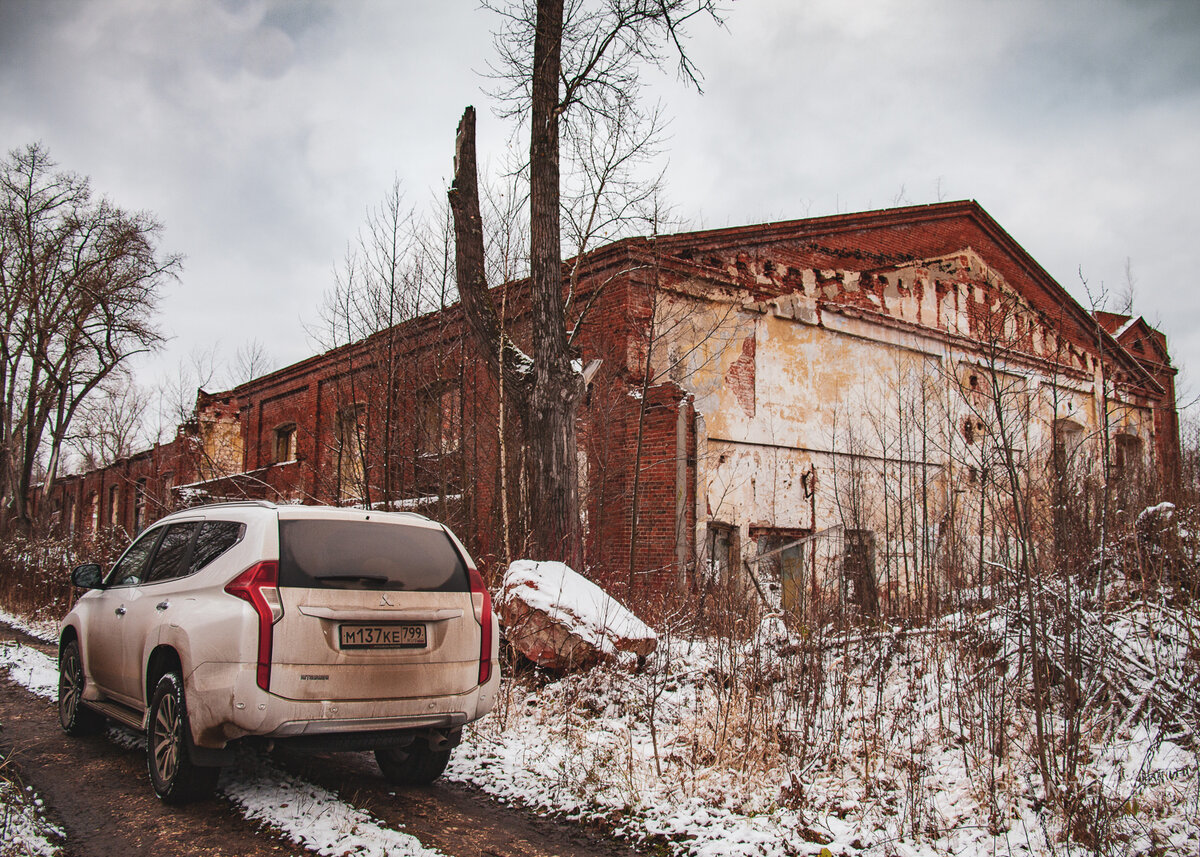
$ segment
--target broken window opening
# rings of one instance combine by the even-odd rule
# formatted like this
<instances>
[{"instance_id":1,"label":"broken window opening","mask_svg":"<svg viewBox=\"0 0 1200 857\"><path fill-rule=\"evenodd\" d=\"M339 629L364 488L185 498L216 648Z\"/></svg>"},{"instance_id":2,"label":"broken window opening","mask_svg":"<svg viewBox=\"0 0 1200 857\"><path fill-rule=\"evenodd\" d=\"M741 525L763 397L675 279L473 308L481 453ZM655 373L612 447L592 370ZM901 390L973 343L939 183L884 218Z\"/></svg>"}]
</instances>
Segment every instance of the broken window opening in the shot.
<instances>
[{"instance_id":1,"label":"broken window opening","mask_svg":"<svg viewBox=\"0 0 1200 857\"><path fill-rule=\"evenodd\" d=\"M1112 481L1120 483L1128 483L1133 484L1139 481L1142 465L1142 441L1137 436L1130 434L1118 434L1113 438L1112 461Z\"/></svg>"},{"instance_id":2,"label":"broken window opening","mask_svg":"<svg viewBox=\"0 0 1200 857\"><path fill-rule=\"evenodd\" d=\"M419 452L428 455L455 453L460 447L461 433L460 403L455 387L444 386L421 392L418 398Z\"/></svg>"},{"instance_id":3,"label":"broken window opening","mask_svg":"<svg viewBox=\"0 0 1200 857\"><path fill-rule=\"evenodd\" d=\"M108 497L109 511L109 525L114 528L119 526L120 518L120 489L119 485L115 484L109 487Z\"/></svg>"},{"instance_id":4,"label":"broken window opening","mask_svg":"<svg viewBox=\"0 0 1200 857\"><path fill-rule=\"evenodd\" d=\"M1055 419L1053 429L1053 457L1051 463L1054 469L1054 476L1060 480L1064 479L1078 455L1083 439L1083 426L1071 419Z\"/></svg>"},{"instance_id":5,"label":"broken window opening","mask_svg":"<svg viewBox=\"0 0 1200 857\"><path fill-rule=\"evenodd\" d=\"M348 501L362 498L366 494L363 489L365 440L366 427L365 422L366 408L365 404L357 403L337 411L337 461L338 495L340 501Z\"/></svg>"},{"instance_id":6,"label":"broken window opening","mask_svg":"<svg viewBox=\"0 0 1200 857\"><path fill-rule=\"evenodd\" d=\"M274 463L282 463L296 460L297 428L293 422L276 428L274 434Z\"/></svg>"},{"instance_id":7,"label":"broken window opening","mask_svg":"<svg viewBox=\"0 0 1200 857\"><path fill-rule=\"evenodd\" d=\"M878 586L875 574L875 537L872 530L845 530L844 536L842 577L844 597L847 603L854 605L865 615L872 616L878 614L879 602Z\"/></svg>"},{"instance_id":8,"label":"broken window opening","mask_svg":"<svg viewBox=\"0 0 1200 857\"><path fill-rule=\"evenodd\" d=\"M135 491L134 520L134 532L139 534L146 524L147 496L147 480L144 478L137 480Z\"/></svg>"},{"instance_id":9,"label":"broken window opening","mask_svg":"<svg viewBox=\"0 0 1200 857\"><path fill-rule=\"evenodd\" d=\"M809 580L811 576L807 540L812 534L811 529L798 529L787 528L758 531L755 535L757 556L762 558L757 564L760 576L767 587L779 601L784 610L794 615L802 613L806 607Z\"/></svg>"},{"instance_id":10,"label":"broken window opening","mask_svg":"<svg viewBox=\"0 0 1200 857\"><path fill-rule=\"evenodd\" d=\"M708 527L706 570L705 578L709 582L727 582L730 578L732 564L738 554L737 545L737 530L729 525L710 522Z\"/></svg>"}]
</instances>

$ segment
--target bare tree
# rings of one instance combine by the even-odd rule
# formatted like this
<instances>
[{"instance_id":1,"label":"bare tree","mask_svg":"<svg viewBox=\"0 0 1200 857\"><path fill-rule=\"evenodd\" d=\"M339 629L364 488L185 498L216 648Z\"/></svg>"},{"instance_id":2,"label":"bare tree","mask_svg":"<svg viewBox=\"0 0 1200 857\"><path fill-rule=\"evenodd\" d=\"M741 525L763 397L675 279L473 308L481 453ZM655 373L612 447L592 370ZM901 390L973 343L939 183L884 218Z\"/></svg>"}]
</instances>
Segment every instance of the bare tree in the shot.
<instances>
[{"instance_id":1,"label":"bare tree","mask_svg":"<svg viewBox=\"0 0 1200 857\"><path fill-rule=\"evenodd\" d=\"M274 360L261 341L255 338L244 343L236 349L230 368L230 383L234 386L259 378L271 370Z\"/></svg>"},{"instance_id":2,"label":"bare tree","mask_svg":"<svg viewBox=\"0 0 1200 857\"><path fill-rule=\"evenodd\" d=\"M461 455L457 455L462 396L456 338L440 311L456 298L456 289L450 269L451 236L445 211L422 221L412 214L397 180L368 215L356 241L350 245L322 308L322 324L309 332L324 349L336 350L337 371L330 387L335 401L332 432L319 432L330 467L318 474L328 494L350 504L392 504L395 500L440 502L439 516L447 517L447 496L461 493Z\"/></svg>"},{"instance_id":3,"label":"bare tree","mask_svg":"<svg viewBox=\"0 0 1200 857\"><path fill-rule=\"evenodd\" d=\"M528 116L529 135L531 359L521 358L511 391L523 399L529 449L530 523L536 547L544 558L560 558L578 566L583 561L575 414L583 387L580 373L572 364L569 332L579 328L579 319L569 314L564 287L561 232L562 204L560 124L575 106L584 117L618 117L620 109L636 113L639 71L643 64L663 65L669 52L677 56L682 77L697 84L699 75L683 48L685 22L698 15L716 16L713 0L614 0L591 4L578 0L525 0L496 9L505 21L496 39L501 58L499 76L504 82L502 93L509 116ZM459 128L451 203L455 216L459 284L472 325L495 372L501 372L499 355L507 350L487 289L475 162L474 113L469 107ZM586 234L594 218L579 219Z\"/></svg>"},{"instance_id":4,"label":"bare tree","mask_svg":"<svg viewBox=\"0 0 1200 857\"><path fill-rule=\"evenodd\" d=\"M127 373L119 372L107 378L81 406L73 423L69 443L80 457L82 465L89 470L104 467L122 458L128 457L147 443L144 430L153 400L152 393L137 385Z\"/></svg>"},{"instance_id":5,"label":"bare tree","mask_svg":"<svg viewBox=\"0 0 1200 857\"><path fill-rule=\"evenodd\" d=\"M72 421L84 400L130 356L153 348L162 339L152 320L162 286L180 270L181 257L160 253L157 243L160 224L147 212L126 212L105 199L95 200L88 179L71 172L55 172L56 164L39 143L12 151L0 165L0 314L5 324L0 356L0 529L32 524L28 500L36 460L44 449L47 457L45 492L53 485Z\"/></svg>"}]
</instances>

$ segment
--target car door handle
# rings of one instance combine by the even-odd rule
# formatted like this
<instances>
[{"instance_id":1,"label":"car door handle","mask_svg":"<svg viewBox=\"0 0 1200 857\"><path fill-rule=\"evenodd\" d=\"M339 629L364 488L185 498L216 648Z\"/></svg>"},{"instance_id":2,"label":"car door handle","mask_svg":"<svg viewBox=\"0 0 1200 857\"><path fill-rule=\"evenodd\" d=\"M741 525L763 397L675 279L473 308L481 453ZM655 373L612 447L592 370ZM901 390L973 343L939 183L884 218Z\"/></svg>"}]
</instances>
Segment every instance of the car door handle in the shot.
<instances>
[{"instance_id":1,"label":"car door handle","mask_svg":"<svg viewBox=\"0 0 1200 857\"><path fill-rule=\"evenodd\" d=\"M125 606L119 606L114 611L116 615L120 616L124 616L127 612Z\"/></svg>"},{"instance_id":2,"label":"car door handle","mask_svg":"<svg viewBox=\"0 0 1200 857\"><path fill-rule=\"evenodd\" d=\"M160 602L156 605L156 610L161 611L165 611L169 606L169 601L165 600Z\"/></svg>"}]
</instances>

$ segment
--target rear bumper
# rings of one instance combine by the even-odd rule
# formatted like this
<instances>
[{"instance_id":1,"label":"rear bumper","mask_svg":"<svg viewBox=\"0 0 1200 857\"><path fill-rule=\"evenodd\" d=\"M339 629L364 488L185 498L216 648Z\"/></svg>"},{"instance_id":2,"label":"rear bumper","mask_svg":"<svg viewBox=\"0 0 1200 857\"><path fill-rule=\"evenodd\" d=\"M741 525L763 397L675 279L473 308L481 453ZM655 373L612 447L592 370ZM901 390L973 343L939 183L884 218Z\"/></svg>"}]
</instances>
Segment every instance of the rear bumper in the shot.
<instances>
[{"instance_id":1,"label":"rear bumper","mask_svg":"<svg viewBox=\"0 0 1200 857\"><path fill-rule=\"evenodd\" d=\"M461 729L427 728L423 729L384 730L361 732L342 732L267 739L279 746L285 746L309 752L364 751L385 748L402 748L410 746L414 741L422 741L434 749L445 749L457 746L461 739Z\"/></svg>"},{"instance_id":2,"label":"rear bumper","mask_svg":"<svg viewBox=\"0 0 1200 857\"><path fill-rule=\"evenodd\" d=\"M253 736L275 739L329 736L341 734L398 731L455 730L487 713L494 705L499 683L498 670L494 669L491 681L465 693L445 696L370 700L290 700L266 692L257 686L255 664L206 663L199 666L185 680L185 693L193 740L198 747L217 749L238 738Z\"/></svg>"}]
</instances>

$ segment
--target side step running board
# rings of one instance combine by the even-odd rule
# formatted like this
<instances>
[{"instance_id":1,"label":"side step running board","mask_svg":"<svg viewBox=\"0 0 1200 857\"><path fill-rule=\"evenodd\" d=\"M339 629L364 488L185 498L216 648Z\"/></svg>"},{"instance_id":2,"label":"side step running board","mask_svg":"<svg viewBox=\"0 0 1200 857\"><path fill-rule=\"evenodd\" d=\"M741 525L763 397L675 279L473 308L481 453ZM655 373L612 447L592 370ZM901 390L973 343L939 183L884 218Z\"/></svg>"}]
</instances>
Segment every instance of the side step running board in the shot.
<instances>
[{"instance_id":1,"label":"side step running board","mask_svg":"<svg viewBox=\"0 0 1200 857\"><path fill-rule=\"evenodd\" d=\"M140 732L145 730L145 717L131 709L116 703L108 701L89 701L84 701L84 704L104 715Z\"/></svg>"}]
</instances>

